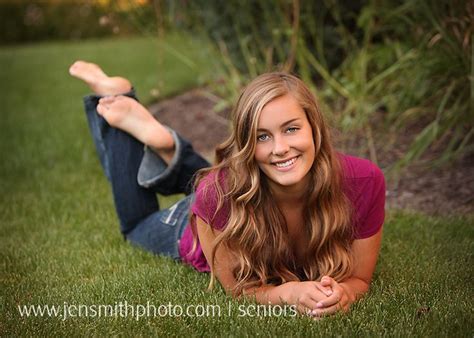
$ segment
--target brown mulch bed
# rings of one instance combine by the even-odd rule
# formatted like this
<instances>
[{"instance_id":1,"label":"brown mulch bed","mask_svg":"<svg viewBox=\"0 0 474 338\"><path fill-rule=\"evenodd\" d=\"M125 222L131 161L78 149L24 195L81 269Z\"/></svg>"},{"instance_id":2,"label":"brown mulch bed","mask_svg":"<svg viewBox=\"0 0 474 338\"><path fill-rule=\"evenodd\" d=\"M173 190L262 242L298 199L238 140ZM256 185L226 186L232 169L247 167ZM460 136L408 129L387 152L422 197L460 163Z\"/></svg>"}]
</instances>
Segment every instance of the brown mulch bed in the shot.
<instances>
[{"instance_id":1,"label":"brown mulch bed","mask_svg":"<svg viewBox=\"0 0 474 338\"><path fill-rule=\"evenodd\" d=\"M441 168L433 168L425 164L412 165L403 171L398 179L387 177L387 207L391 209L409 209L433 215L464 214L470 214L474 212L474 155L472 154ZM196 150L212 161L215 147L226 138L229 132L229 124L225 114L213 112L213 108L216 103L205 91L196 89L149 106L151 112L163 123L173 128L186 138L191 141ZM392 146L387 148L386 135L374 132L378 165L383 169L394 163L407 148L410 142L420 129L416 124L405 129L403 135L398 135ZM346 153L357 156L369 158L369 154L365 146L365 136L358 134L352 133L348 135L338 135L337 148ZM436 150L430 150L425 158L436 158ZM376 126L377 120L372 123Z\"/></svg>"}]
</instances>

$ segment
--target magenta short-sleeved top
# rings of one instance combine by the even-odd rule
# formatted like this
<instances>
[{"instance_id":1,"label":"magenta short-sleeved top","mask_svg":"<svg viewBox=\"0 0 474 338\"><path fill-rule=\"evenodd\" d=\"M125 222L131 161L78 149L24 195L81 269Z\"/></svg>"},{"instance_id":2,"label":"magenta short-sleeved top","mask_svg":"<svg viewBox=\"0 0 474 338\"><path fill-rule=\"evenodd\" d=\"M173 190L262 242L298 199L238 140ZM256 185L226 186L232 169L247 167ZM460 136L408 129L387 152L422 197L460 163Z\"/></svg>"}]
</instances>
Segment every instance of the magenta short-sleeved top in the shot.
<instances>
[{"instance_id":1,"label":"magenta short-sleeved top","mask_svg":"<svg viewBox=\"0 0 474 338\"><path fill-rule=\"evenodd\" d=\"M377 233L383 225L385 214L385 182L383 173L377 166L368 160L340 153L344 176L343 188L354 209L354 229L355 239L361 239L370 237ZM222 230L227 222L230 210L229 205L225 203L216 215L215 211L217 206L217 195L210 189L205 189L207 182L213 182L216 173L211 173L201 181L196 190L195 199L191 207L191 212L205 221L216 229ZM193 238L191 226L188 223L180 241L179 252L183 262L191 265L200 272L210 272L209 266L198 240L196 250L192 252Z\"/></svg>"}]
</instances>

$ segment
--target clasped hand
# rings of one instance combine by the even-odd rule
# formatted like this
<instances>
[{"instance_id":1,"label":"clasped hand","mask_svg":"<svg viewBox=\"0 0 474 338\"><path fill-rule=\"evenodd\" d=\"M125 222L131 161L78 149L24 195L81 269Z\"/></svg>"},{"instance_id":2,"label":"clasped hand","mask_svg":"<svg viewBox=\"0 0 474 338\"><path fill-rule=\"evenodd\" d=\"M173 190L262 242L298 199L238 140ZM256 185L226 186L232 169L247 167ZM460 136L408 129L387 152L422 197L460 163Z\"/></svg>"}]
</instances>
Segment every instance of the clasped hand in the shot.
<instances>
[{"instance_id":1,"label":"clasped hand","mask_svg":"<svg viewBox=\"0 0 474 338\"><path fill-rule=\"evenodd\" d=\"M350 305L353 301L343 286L332 278L328 276L323 276L320 282L312 281L291 283L291 299L293 304L296 304L299 312L305 314L315 317L320 317L332 314L338 311L347 311Z\"/></svg>"}]
</instances>

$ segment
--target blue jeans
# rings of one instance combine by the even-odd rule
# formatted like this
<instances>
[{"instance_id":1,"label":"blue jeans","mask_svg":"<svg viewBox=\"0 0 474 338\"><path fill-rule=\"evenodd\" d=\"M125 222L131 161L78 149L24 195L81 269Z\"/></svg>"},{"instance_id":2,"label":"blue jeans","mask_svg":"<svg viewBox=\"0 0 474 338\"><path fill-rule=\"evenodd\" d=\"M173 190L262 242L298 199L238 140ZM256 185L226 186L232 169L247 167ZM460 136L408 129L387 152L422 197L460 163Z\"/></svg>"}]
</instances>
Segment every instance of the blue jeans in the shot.
<instances>
[{"instance_id":1,"label":"blue jeans","mask_svg":"<svg viewBox=\"0 0 474 338\"><path fill-rule=\"evenodd\" d=\"M111 185L115 207L120 223L120 229L125 238L132 243L156 254L167 255L179 261L178 243L188 222L189 211L192 200L193 177L197 170L208 167L209 163L192 149L192 145L174 131L170 129L174 139L176 149L174 157L168 165L155 153L128 133L112 127L97 113L96 108L101 96L91 95L84 98L85 110L89 126L103 170ZM183 193L187 196L169 208L160 210L155 193L166 195ZM124 95L136 99L134 90Z\"/></svg>"}]
</instances>

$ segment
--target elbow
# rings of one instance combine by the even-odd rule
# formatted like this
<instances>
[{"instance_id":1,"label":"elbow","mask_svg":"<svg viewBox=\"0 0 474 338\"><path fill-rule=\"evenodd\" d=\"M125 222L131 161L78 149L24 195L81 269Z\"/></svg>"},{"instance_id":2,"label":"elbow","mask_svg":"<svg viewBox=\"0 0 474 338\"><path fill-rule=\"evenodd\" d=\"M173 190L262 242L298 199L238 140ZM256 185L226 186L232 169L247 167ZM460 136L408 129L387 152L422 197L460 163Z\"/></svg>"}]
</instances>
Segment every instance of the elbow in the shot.
<instances>
[{"instance_id":1,"label":"elbow","mask_svg":"<svg viewBox=\"0 0 474 338\"><path fill-rule=\"evenodd\" d=\"M358 277L353 276L352 278L353 278L358 282L359 286L358 288L362 294L364 294L368 292L370 287L372 277L371 276L367 278L361 277L358 276Z\"/></svg>"},{"instance_id":2,"label":"elbow","mask_svg":"<svg viewBox=\"0 0 474 338\"><path fill-rule=\"evenodd\" d=\"M362 289L364 293L368 292L370 287L371 281L371 280L364 279L360 279L362 287Z\"/></svg>"},{"instance_id":3,"label":"elbow","mask_svg":"<svg viewBox=\"0 0 474 338\"><path fill-rule=\"evenodd\" d=\"M370 282L364 281L366 280L361 280L361 287L359 292L355 294L354 301L355 301L361 298L368 293L368 292L370 288Z\"/></svg>"}]
</instances>

